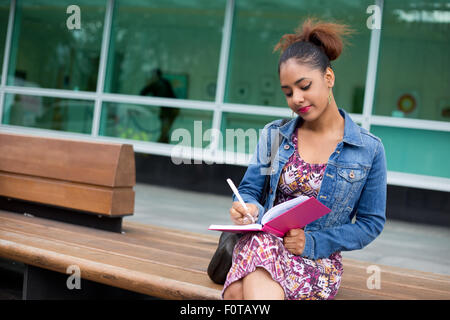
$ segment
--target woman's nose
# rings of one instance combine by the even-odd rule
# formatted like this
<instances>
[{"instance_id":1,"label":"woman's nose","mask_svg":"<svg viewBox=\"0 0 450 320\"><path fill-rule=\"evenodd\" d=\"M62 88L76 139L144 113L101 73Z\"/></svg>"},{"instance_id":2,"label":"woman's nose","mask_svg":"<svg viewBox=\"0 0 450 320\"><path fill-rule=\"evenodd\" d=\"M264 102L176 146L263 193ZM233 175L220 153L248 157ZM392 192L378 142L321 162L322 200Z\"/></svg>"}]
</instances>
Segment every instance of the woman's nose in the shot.
<instances>
[{"instance_id":1,"label":"woman's nose","mask_svg":"<svg viewBox=\"0 0 450 320\"><path fill-rule=\"evenodd\" d=\"M304 101L304 97L300 90L295 90L293 93L293 100L296 105L301 105Z\"/></svg>"}]
</instances>

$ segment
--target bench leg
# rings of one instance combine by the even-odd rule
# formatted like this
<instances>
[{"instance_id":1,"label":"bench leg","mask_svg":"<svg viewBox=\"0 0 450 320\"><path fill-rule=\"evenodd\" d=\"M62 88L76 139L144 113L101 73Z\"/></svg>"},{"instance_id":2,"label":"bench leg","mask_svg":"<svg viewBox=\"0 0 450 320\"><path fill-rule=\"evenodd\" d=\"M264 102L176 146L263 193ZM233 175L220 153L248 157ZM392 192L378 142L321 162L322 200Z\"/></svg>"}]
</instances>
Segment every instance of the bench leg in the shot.
<instances>
[{"instance_id":1,"label":"bench leg","mask_svg":"<svg viewBox=\"0 0 450 320\"><path fill-rule=\"evenodd\" d=\"M155 300L153 297L130 291L98 283L81 278L80 290L75 288L70 290L67 286L67 280L70 275L56 272L44 269L30 265L26 265L23 281L23 289L22 300L79 300L118 299Z\"/></svg>"}]
</instances>

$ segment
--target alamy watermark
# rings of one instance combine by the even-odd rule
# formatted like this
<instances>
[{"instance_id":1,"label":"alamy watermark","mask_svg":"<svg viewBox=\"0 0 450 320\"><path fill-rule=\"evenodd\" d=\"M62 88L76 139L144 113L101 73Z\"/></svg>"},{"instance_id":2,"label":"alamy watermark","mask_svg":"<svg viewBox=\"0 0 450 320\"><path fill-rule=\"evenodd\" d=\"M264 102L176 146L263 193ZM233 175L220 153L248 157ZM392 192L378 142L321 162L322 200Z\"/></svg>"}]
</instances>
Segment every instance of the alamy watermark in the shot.
<instances>
[{"instance_id":1,"label":"alamy watermark","mask_svg":"<svg viewBox=\"0 0 450 320\"><path fill-rule=\"evenodd\" d=\"M372 29L370 30L377 29L377 30L381 29L381 8L377 5L371 5L367 7L366 12L366 13L371 14L368 18L367 17L366 24L367 28Z\"/></svg>"},{"instance_id":2,"label":"alamy watermark","mask_svg":"<svg viewBox=\"0 0 450 320\"><path fill-rule=\"evenodd\" d=\"M81 270L79 266L77 265L69 265L66 270L66 274L70 274L66 282L66 285L69 290L71 290L75 289L80 290L81 288Z\"/></svg>"},{"instance_id":3,"label":"alamy watermark","mask_svg":"<svg viewBox=\"0 0 450 320\"><path fill-rule=\"evenodd\" d=\"M276 168L279 158L270 156L276 154L280 143L280 136L278 128L267 130L250 128L246 130L241 128L235 129L226 129L225 132L217 129L208 129L203 131L202 121L194 121L194 125L193 132L183 128L175 129L172 133L170 138L172 142L176 143L171 152L171 162L177 165L184 164L199 164L204 163L209 164L218 163L243 162L253 164L257 163L261 165L261 174L264 175L270 174L272 169ZM202 146L209 143L210 148ZM216 150L215 153L210 150Z\"/></svg>"},{"instance_id":4,"label":"alamy watermark","mask_svg":"<svg viewBox=\"0 0 450 320\"><path fill-rule=\"evenodd\" d=\"M73 29L80 30L81 28L81 10L79 6L75 5L71 5L67 7L66 12L68 14L72 14L67 18L66 23L66 25L69 30L75 30Z\"/></svg>"},{"instance_id":5,"label":"alamy watermark","mask_svg":"<svg viewBox=\"0 0 450 320\"><path fill-rule=\"evenodd\" d=\"M366 284L368 289L377 289L377 290L381 289L381 270L379 266L375 265L371 265L366 268L366 273L371 274L367 279Z\"/></svg>"}]
</instances>

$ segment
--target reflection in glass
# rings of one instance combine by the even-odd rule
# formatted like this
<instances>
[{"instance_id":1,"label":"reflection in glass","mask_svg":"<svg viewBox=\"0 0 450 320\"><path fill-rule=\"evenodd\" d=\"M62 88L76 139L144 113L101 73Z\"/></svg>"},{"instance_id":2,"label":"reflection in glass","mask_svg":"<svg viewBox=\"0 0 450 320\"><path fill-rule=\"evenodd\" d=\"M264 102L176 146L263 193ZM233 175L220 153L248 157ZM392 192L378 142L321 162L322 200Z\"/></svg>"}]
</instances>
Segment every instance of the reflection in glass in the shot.
<instances>
[{"instance_id":1,"label":"reflection in glass","mask_svg":"<svg viewBox=\"0 0 450 320\"><path fill-rule=\"evenodd\" d=\"M188 109L180 109L178 114L168 132L165 131L165 121L161 116L161 107L130 104L116 103L103 103L100 130L100 135L137 140L155 142L162 142L161 136L166 134L169 138L168 143L173 144L186 143L190 146L200 147L207 147L210 143L210 132L208 129L212 129L212 122L213 112ZM188 141L179 141L178 137L185 134L189 135ZM166 107L166 109L177 109L179 108ZM177 129L181 129L175 134L173 134Z\"/></svg>"},{"instance_id":2,"label":"reflection in glass","mask_svg":"<svg viewBox=\"0 0 450 320\"><path fill-rule=\"evenodd\" d=\"M226 96L226 102L260 105L287 107L286 101L280 86L277 70L279 53L272 53L274 47L284 33L294 33L294 29L308 17L313 16L328 22L337 22L346 24L357 32L348 39L349 45L345 47L341 56L332 64L336 77L335 87L333 89L338 106L351 113L362 113L370 34L370 30L366 26L366 9L374 1L348 1L344 0L330 1L286 1L244 0L236 2L236 10L233 29Z\"/></svg>"},{"instance_id":3,"label":"reflection in glass","mask_svg":"<svg viewBox=\"0 0 450 320\"><path fill-rule=\"evenodd\" d=\"M106 92L138 95L151 77L154 69L159 68L166 79L170 81L177 98L214 101L215 97L215 89L216 85L225 8L225 0L213 1L204 0L174 1L161 0L147 1L120 1L115 1L115 7L109 52L105 85Z\"/></svg>"},{"instance_id":4,"label":"reflection in glass","mask_svg":"<svg viewBox=\"0 0 450 320\"><path fill-rule=\"evenodd\" d=\"M161 70L157 68L154 70L151 78L147 85L141 90L140 94L146 96L154 96L168 98L176 98L171 82L163 77ZM173 108L161 106L159 112L159 117L161 124L160 136L157 142L165 143L169 143L169 132L171 128L173 123L180 112L180 108Z\"/></svg>"},{"instance_id":5,"label":"reflection in glass","mask_svg":"<svg viewBox=\"0 0 450 320\"><path fill-rule=\"evenodd\" d=\"M450 78L450 9L448 0L422 1L413 0L409 1L394 0L385 1L381 37L381 41L374 106L374 114L385 116L446 121L450 121L450 92L449 88Z\"/></svg>"},{"instance_id":6,"label":"reflection in glass","mask_svg":"<svg viewBox=\"0 0 450 320\"><path fill-rule=\"evenodd\" d=\"M77 1L76 5L80 8L80 29L69 29L66 23L72 14L66 12L67 8L75 2L70 0L54 1L56 2L23 0L16 2L15 25L13 32L10 61L8 72L7 85L40 87L60 89L96 91L98 69L99 65L106 1L96 0Z\"/></svg>"},{"instance_id":7,"label":"reflection in glass","mask_svg":"<svg viewBox=\"0 0 450 320\"><path fill-rule=\"evenodd\" d=\"M6 94L4 111L2 123L5 124L62 131L91 134L91 130L94 106L94 101L67 99L49 97L45 97L17 94Z\"/></svg>"}]
</instances>

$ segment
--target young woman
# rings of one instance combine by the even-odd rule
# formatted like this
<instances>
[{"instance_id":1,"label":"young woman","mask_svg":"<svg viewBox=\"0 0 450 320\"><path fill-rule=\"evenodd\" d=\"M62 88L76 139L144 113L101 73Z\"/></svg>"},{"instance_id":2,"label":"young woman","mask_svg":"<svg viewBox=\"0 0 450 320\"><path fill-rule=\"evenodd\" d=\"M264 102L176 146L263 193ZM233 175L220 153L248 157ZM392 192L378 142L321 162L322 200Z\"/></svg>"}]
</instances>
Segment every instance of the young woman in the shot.
<instances>
[{"instance_id":1,"label":"young woman","mask_svg":"<svg viewBox=\"0 0 450 320\"><path fill-rule=\"evenodd\" d=\"M329 62L338 58L343 48L342 36L350 32L345 25L319 22L309 19L293 34L284 35L273 51L281 49L278 71L281 87L291 111L298 116L284 124L279 120L267 124L262 132L256 151L238 189L251 214L260 222L265 211L275 205L301 195L313 196L332 210L329 214L309 224L303 229L291 229L282 239L264 232L244 234L235 246L232 265L227 277L222 294L224 299L333 299L338 291L343 270L340 252L361 249L375 239L382 231L385 221L386 185L386 164L384 148L379 138L354 123L348 114L337 106L332 89L335 83L335 75ZM234 197L230 213L232 221L237 224L251 223L245 217L245 210ZM276 154L270 169L270 188L265 204L259 203L268 168L269 150L275 150ZM279 147L272 148L277 145L278 136L282 137Z\"/></svg>"}]
</instances>

